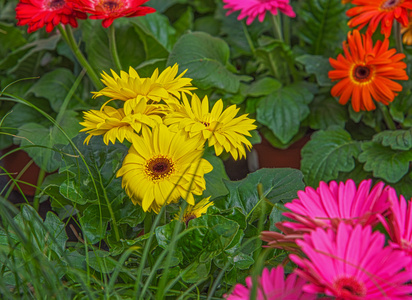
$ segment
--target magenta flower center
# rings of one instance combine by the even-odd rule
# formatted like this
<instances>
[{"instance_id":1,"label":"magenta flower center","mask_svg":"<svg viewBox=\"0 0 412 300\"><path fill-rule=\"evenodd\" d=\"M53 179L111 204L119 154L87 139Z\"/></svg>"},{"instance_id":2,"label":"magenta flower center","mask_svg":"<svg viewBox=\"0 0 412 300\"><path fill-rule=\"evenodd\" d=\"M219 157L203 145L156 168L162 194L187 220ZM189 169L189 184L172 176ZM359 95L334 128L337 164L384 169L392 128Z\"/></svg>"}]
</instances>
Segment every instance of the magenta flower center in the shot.
<instances>
[{"instance_id":1,"label":"magenta flower center","mask_svg":"<svg viewBox=\"0 0 412 300\"><path fill-rule=\"evenodd\" d=\"M333 284L333 286L336 291L339 298L341 297L344 299L351 296L363 297L365 296L367 291L365 285L357 279L353 277L339 277Z\"/></svg>"},{"instance_id":2,"label":"magenta flower center","mask_svg":"<svg viewBox=\"0 0 412 300\"><path fill-rule=\"evenodd\" d=\"M61 8L65 5L66 1L64 0L49 0L51 1L47 2L46 7L49 9L56 10Z\"/></svg>"},{"instance_id":3,"label":"magenta flower center","mask_svg":"<svg viewBox=\"0 0 412 300\"><path fill-rule=\"evenodd\" d=\"M145 173L151 180L156 181L169 177L175 170L174 165L171 159L165 156L161 155L159 155L148 160L145 165Z\"/></svg>"},{"instance_id":4,"label":"magenta flower center","mask_svg":"<svg viewBox=\"0 0 412 300\"><path fill-rule=\"evenodd\" d=\"M392 10L396 8L397 6L403 2L403 0L386 0L381 3L380 8L383 10Z\"/></svg>"}]
</instances>

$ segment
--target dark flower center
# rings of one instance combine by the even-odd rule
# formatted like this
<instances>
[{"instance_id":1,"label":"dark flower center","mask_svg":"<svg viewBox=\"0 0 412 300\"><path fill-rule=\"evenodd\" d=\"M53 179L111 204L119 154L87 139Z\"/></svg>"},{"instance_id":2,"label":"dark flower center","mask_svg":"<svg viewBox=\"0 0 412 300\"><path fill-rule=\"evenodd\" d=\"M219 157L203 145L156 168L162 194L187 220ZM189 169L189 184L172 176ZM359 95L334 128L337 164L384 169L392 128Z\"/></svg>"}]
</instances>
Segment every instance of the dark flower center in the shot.
<instances>
[{"instance_id":1,"label":"dark flower center","mask_svg":"<svg viewBox=\"0 0 412 300\"><path fill-rule=\"evenodd\" d=\"M399 4L403 2L403 0L386 0L381 3L380 8L384 10L391 10L398 6Z\"/></svg>"},{"instance_id":2,"label":"dark flower center","mask_svg":"<svg viewBox=\"0 0 412 300\"><path fill-rule=\"evenodd\" d=\"M165 156L161 155L149 159L146 163L145 168L145 172L146 174L151 180L156 181L169 177L174 171L175 170L174 165L171 159Z\"/></svg>"},{"instance_id":3,"label":"dark flower center","mask_svg":"<svg viewBox=\"0 0 412 300\"><path fill-rule=\"evenodd\" d=\"M108 11L112 12L118 10L120 7L120 3L117 1L104 1L103 4L102 4L105 10Z\"/></svg>"},{"instance_id":4,"label":"dark flower center","mask_svg":"<svg viewBox=\"0 0 412 300\"><path fill-rule=\"evenodd\" d=\"M210 125L210 123L208 122L201 122L204 126L209 127Z\"/></svg>"},{"instance_id":5,"label":"dark flower center","mask_svg":"<svg viewBox=\"0 0 412 300\"><path fill-rule=\"evenodd\" d=\"M197 218L196 215L192 214L188 214L190 215L186 215L184 218L184 221L187 226L189 222L189 221L193 219L196 219Z\"/></svg>"},{"instance_id":6,"label":"dark flower center","mask_svg":"<svg viewBox=\"0 0 412 300\"><path fill-rule=\"evenodd\" d=\"M65 5L66 1L64 0L53 0L49 1L47 6L49 9L53 9L54 10L62 8Z\"/></svg>"},{"instance_id":7,"label":"dark flower center","mask_svg":"<svg viewBox=\"0 0 412 300\"><path fill-rule=\"evenodd\" d=\"M359 297L363 297L365 296L367 292L366 288L364 284L353 277L341 277L335 281L333 285L336 290L338 294L338 298L346 299L345 297L355 296Z\"/></svg>"},{"instance_id":8,"label":"dark flower center","mask_svg":"<svg viewBox=\"0 0 412 300\"><path fill-rule=\"evenodd\" d=\"M356 66L353 71L353 77L358 81L365 81L369 79L371 74L371 70L369 67L361 65L357 66Z\"/></svg>"}]
</instances>

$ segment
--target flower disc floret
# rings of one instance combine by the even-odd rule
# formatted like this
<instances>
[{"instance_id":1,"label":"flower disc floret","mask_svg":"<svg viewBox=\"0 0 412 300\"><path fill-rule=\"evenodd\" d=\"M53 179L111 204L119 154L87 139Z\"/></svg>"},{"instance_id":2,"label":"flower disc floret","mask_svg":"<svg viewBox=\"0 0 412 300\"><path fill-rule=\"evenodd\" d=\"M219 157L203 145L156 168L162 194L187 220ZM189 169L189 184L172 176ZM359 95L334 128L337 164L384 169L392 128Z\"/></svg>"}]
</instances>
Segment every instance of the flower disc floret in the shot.
<instances>
[{"instance_id":1,"label":"flower disc floret","mask_svg":"<svg viewBox=\"0 0 412 300\"><path fill-rule=\"evenodd\" d=\"M176 105L172 110L172 112L165 117L164 123L170 127L172 131L184 130L188 137L198 139L203 143L208 142L209 146L213 146L217 155L220 155L224 150L232 155L235 160L246 156L245 146L249 151L252 146L245 136L251 136L250 131L254 130L256 126L253 119L249 119L246 114L236 117L239 110L234 104L223 111L223 100L217 101L211 110L209 110L209 101L206 95L202 101L194 93L190 104L186 96L182 96L183 105Z\"/></svg>"},{"instance_id":2,"label":"flower disc floret","mask_svg":"<svg viewBox=\"0 0 412 300\"><path fill-rule=\"evenodd\" d=\"M201 195L206 186L204 174L208 173L213 169L210 163L206 160L202 158L203 151L199 146L199 142L193 139L188 139L183 134L171 132L166 126L160 124L151 130L147 128L142 128L142 136L134 136L132 146L124 160L122 166L117 173L117 177L122 177L122 185L134 204L140 204L144 211L153 211L158 214L162 206L178 201L182 197L191 205L195 205L193 194L197 195Z\"/></svg>"}]
</instances>

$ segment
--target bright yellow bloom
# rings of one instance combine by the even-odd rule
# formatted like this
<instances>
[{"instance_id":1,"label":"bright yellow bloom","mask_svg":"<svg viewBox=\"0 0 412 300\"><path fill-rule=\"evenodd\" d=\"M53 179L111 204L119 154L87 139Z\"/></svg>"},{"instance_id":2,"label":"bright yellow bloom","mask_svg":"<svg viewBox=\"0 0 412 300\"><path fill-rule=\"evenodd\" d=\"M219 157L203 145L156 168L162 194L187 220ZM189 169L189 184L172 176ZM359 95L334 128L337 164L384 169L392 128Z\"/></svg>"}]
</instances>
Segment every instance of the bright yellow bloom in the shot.
<instances>
[{"instance_id":1,"label":"bright yellow bloom","mask_svg":"<svg viewBox=\"0 0 412 300\"><path fill-rule=\"evenodd\" d=\"M88 144L92 136L103 135L103 141L107 146L110 142L115 143L116 139L123 143L124 139L125 139L132 143L132 135L140 133L143 127L153 127L162 122L161 116L162 116L164 110L162 105L148 105L144 99L141 99L127 114L124 109L116 109L109 106L105 106L100 110L91 110L87 112L84 112L84 120L86 121L80 123L84 128L80 132L86 131L88 135L84 142Z\"/></svg>"},{"instance_id":2,"label":"bright yellow bloom","mask_svg":"<svg viewBox=\"0 0 412 300\"><path fill-rule=\"evenodd\" d=\"M210 172L213 168L211 164L206 160L202 158L203 151L199 149L199 141L195 139L188 139L181 132L175 133L171 132L166 126L160 124L151 130L142 127L142 136L134 136L132 146L124 160L122 166L117 173L117 177L122 176L122 186L133 202L135 204L141 205L144 211L153 211L157 214L163 205L178 201L182 197L191 205L195 205L193 194L200 195L206 187L205 184L204 174Z\"/></svg>"},{"instance_id":3,"label":"bright yellow bloom","mask_svg":"<svg viewBox=\"0 0 412 300\"><path fill-rule=\"evenodd\" d=\"M129 67L129 73L120 70L120 77L115 71L111 70L112 77L104 71L102 75L102 82L107 86L98 92L93 92L94 98L100 96L106 96L113 100L117 99L119 100L126 101L134 99L139 96L155 102L163 100L167 101L174 97L179 99L181 93L186 93L191 94L190 90L196 89L191 84L192 79L182 77L186 71L182 72L177 78L178 66L176 63L173 67L168 67L159 75L158 69L156 69L150 78L141 78L134 68Z\"/></svg>"},{"instance_id":4,"label":"bright yellow bloom","mask_svg":"<svg viewBox=\"0 0 412 300\"><path fill-rule=\"evenodd\" d=\"M215 204L211 201L208 200L212 197L209 197L202 200L194 206L190 205L187 206L183 214L181 221L186 223L187 225L190 220L197 218L206 213L208 208ZM178 213L176 214L174 218L175 220L179 220L179 219L181 212L181 208L180 208Z\"/></svg>"},{"instance_id":5,"label":"bright yellow bloom","mask_svg":"<svg viewBox=\"0 0 412 300\"><path fill-rule=\"evenodd\" d=\"M252 145L244 136L251 136L250 131L255 129L257 126L253 124L255 120L247 118L247 114L236 117L239 110L234 104L223 111L223 102L221 99L217 101L209 113L209 102L206 95L202 101L193 93L191 105L185 95L182 97L183 105L176 105L173 112L167 115L164 120L165 125L170 125L171 131L184 130L190 138L198 138L204 142L208 141L209 146L214 146L216 155L220 155L224 150L232 155L235 160L246 156L245 145L249 151Z\"/></svg>"}]
</instances>

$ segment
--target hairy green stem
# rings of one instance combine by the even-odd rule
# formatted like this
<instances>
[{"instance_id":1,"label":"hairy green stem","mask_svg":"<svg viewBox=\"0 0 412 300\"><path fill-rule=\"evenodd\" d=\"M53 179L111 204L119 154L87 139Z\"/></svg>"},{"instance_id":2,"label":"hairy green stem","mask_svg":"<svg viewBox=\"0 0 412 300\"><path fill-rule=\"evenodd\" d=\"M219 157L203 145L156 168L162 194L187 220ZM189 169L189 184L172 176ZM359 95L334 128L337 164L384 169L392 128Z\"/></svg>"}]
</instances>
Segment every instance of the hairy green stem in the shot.
<instances>
[{"instance_id":1,"label":"hairy green stem","mask_svg":"<svg viewBox=\"0 0 412 300\"><path fill-rule=\"evenodd\" d=\"M103 88L103 85L100 80L96 73L86 59L80 50L77 44L73 35L73 33L70 26L64 27L60 24L58 26L59 30L63 37L66 42L69 46L79 63L87 70L87 73L89 77L92 81L95 86L99 90Z\"/></svg>"},{"instance_id":2,"label":"hairy green stem","mask_svg":"<svg viewBox=\"0 0 412 300\"><path fill-rule=\"evenodd\" d=\"M111 54L116 66L118 70L118 71L122 70L122 66L118 55L116 43L115 34L115 28L113 23L109 28L109 35L108 33L109 41L109 45Z\"/></svg>"},{"instance_id":3,"label":"hairy green stem","mask_svg":"<svg viewBox=\"0 0 412 300\"><path fill-rule=\"evenodd\" d=\"M398 53L403 53L403 47L401 31L401 26L399 22L394 22L395 40L396 49Z\"/></svg>"},{"instance_id":4,"label":"hairy green stem","mask_svg":"<svg viewBox=\"0 0 412 300\"><path fill-rule=\"evenodd\" d=\"M249 33L246 25L245 22L242 22L242 27L246 38L249 46L253 54L255 54L255 48L253 44L253 42Z\"/></svg>"},{"instance_id":5,"label":"hairy green stem","mask_svg":"<svg viewBox=\"0 0 412 300\"><path fill-rule=\"evenodd\" d=\"M384 120L387 126L390 130L395 130L397 129L395 124L389 113L388 109L387 108L384 104L380 103L377 103L379 108L381 111L383 115Z\"/></svg>"},{"instance_id":6,"label":"hairy green stem","mask_svg":"<svg viewBox=\"0 0 412 300\"><path fill-rule=\"evenodd\" d=\"M283 41L282 29L281 26L279 13L278 15L269 14L271 15L271 20L273 28L274 36L277 39L281 41Z\"/></svg>"}]
</instances>

